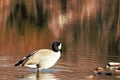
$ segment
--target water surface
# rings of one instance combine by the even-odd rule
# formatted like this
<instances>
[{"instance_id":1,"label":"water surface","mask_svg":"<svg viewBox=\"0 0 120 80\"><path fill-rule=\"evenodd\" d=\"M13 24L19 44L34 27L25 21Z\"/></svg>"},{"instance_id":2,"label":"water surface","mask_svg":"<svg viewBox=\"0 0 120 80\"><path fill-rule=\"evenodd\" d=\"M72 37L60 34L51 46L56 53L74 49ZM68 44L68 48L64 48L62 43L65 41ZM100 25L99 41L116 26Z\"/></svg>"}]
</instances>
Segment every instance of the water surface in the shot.
<instances>
[{"instance_id":1,"label":"water surface","mask_svg":"<svg viewBox=\"0 0 120 80\"><path fill-rule=\"evenodd\" d=\"M118 0L89 0L91 1L86 0L82 1L83 0L70 0L72 1L64 0L57 0L53 2L52 0L30 0L32 1L24 0L17 1L13 0L5 0L5 2L1 0L0 6L1 4L0 11L1 9L0 18L0 46L0 80L90 80L92 79L87 79L87 76L92 75L96 67L100 66L104 67L107 63L111 61L116 62L120 62L120 29L119 22L120 17L119 12L120 14L120 5L119 7L120 1ZM17 61L33 51L45 48L51 49L52 41L60 40L63 44L62 51L63 49L63 53L60 59L54 66L47 70L43 70L39 76L39 78L36 77L36 70L34 69L24 68L20 66L15 68L14 65ZM105 75L93 77L92 80L115 80L119 80L120 74L114 74L111 76L107 76Z\"/></svg>"}]
</instances>

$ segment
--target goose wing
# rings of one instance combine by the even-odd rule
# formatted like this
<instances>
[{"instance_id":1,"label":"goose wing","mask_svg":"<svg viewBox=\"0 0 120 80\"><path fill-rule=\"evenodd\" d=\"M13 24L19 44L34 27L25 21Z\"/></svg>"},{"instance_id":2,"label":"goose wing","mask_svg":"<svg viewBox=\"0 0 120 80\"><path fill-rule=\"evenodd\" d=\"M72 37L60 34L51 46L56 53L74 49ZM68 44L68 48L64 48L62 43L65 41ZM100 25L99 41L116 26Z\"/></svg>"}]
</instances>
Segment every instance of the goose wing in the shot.
<instances>
[{"instance_id":1,"label":"goose wing","mask_svg":"<svg viewBox=\"0 0 120 80\"><path fill-rule=\"evenodd\" d=\"M34 54L38 51L35 51L31 53L25 57L24 57L15 64L14 66L18 66L25 62L27 60L32 56L34 55L32 54Z\"/></svg>"},{"instance_id":2,"label":"goose wing","mask_svg":"<svg viewBox=\"0 0 120 80\"><path fill-rule=\"evenodd\" d=\"M34 65L38 64L42 61L48 59L48 57L53 56L54 56L54 52L52 50L46 49L40 49L42 50L38 50L35 54L30 57L28 58L30 59L26 59L28 60L24 62L22 66L30 65Z\"/></svg>"}]
</instances>

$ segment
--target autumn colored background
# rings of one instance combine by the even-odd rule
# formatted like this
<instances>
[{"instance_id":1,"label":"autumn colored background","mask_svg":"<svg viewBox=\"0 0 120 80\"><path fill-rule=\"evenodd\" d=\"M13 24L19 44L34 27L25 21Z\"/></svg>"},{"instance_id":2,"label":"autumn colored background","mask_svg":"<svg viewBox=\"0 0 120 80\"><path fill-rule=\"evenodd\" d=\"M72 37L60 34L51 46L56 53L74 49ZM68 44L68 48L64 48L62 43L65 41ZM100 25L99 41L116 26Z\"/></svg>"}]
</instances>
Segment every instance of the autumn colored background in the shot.
<instances>
[{"instance_id":1,"label":"autumn colored background","mask_svg":"<svg viewBox=\"0 0 120 80\"><path fill-rule=\"evenodd\" d=\"M11 80L16 80L22 79L18 77L22 75L24 76L21 78L27 80L29 75L32 73L35 74L34 72L27 71L22 68L22 71L20 68L22 67L16 68L13 67L14 63L15 63L20 59L29 53L36 50L43 48L51 48L51 45L53 41L57 40L61 40L63 44L63 48L62 48L64 53L59 61L55 66L59 69L63 70L67 70L69 71L64 71L47 74L47 76L54 75L54 79L59 78L60 80L64 79L65 80L77 80L82 79L84 80L85 76L92 74L92 71L98 66L104 66L107 62L112 61L120 62L120 6L120 0L53 0L0 0L0 65L0 74L1 80L9 80L9 78L13 78ZM115 76L109 77L104 76L102 77L97 77L97 79L101 79L112 80L116 77Z\"/></svg>"}]
</instances>

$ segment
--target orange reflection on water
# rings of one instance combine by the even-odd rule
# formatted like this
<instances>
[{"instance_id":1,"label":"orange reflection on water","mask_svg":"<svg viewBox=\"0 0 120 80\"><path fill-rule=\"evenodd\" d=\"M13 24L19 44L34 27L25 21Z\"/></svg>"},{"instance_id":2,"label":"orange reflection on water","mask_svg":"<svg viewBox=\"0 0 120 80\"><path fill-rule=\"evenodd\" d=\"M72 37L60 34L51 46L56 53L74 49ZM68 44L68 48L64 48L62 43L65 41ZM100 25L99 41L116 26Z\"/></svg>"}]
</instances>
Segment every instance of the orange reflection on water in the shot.
<instances>
[{"instance_id":1,"label":"orange reflection on water","mask_svg":"<svg viewBox=\"0 0 120 80\"><path fill-rule=\"evenodd\" d=\"M66 79L71 78L71 74L74 80L75 77L75 80L79 79L83 76L79 76L82 75L84 76L89 74L94 70L96 66L106 64L106 62L111 61L120 61L120 54L119 56L120 48L120 36L119 15L120 10L119 4L119 0L69 0L71 1L66 0L66 4L59 1L65 1L63 0L55 0L53 3L53 0L21 0L14 2L16 0L6 0L2 1L2 0L0 2L0 24L1 22L0 31L0 57L0 63L2 64L0 68L1 72L0 73L1 74L6 71L9 72L7 73L4 73L5 78L6 77L8 73L12 74L11 73L15 75L13 78L17 78L15 74L22 70L18 66L17 69L19 71L13 70L13 72L8 70L10 68L14 69L16 67L12 66L20 59L25 56L29 53L36 50L43 48L51 48L51 45L54 40L61 40L63 43L63 48L65 51L64 57L61 58L59 62L61 66L65 67L67 66L70 70L74 71L73 74L69 72L63 73L65 72L55 73L62 79ZM22 74L23 76L27 75L26 73ZM108 80L112 79L108 76ZM6 78L8 78L14 75L11 75ZM63 5L65 6L63 10ZM69 75L69 77L64 75ZM4 1L8 1L7 3ZM40 25L37 23L41 23ZM25 71L23 68L23 72ZM103 76L102 79L104 79ZM38 1L37 3L35 2ZM9 5L11 4L12 6Z\"/></svg>"},{"instance_id":2,"label":"orange reflection on water","mask_svg":"<svg viewBox=\"0 0 120 80\"><path fill-rule=\"evenodd\" d=\"M82 14L81 12L82 16L83 17L87 17L89 19L91 17L96 17L96 13L98 12L98 8L99 6L100 8L99 3L100 5L99 0L85 0L82 5L83 5L82 8L83 6L82 10Z\"/></svg>"}]
</instances>

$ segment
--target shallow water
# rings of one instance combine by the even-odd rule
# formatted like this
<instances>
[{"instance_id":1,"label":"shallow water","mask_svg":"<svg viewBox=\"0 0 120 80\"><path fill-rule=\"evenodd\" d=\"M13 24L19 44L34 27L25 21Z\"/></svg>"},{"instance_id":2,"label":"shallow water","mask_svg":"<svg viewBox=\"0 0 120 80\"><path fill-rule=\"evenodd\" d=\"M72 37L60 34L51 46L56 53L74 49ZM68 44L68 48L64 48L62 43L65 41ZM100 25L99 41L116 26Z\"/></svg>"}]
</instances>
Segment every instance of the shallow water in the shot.
<instances>
[{"instance_id":1,"label":"shallow water","mask_svg":"<svg viewBox=\"0 0 120 80\"><path fill-rule=\"evenodd\" d=\"M1 5L0 10L2 11L0 19L1 26L0 27L0 80L120 80L120 74L114 74L110 76L105 75L97 76L90 78L90 76L94 74L93 72L96 67L100 66L104 67L107 63L111 61L116 62L120 62L120 36L119 15L120 11L119 0L102 0L90 1L86 0L82 1L78 0L71 0L70 2L66 0L61 0L61 3L57 0L55 2L44 0L30 0L33 2L25 1L27 2L21 1L16 1L6 0L7 4L2 1L4 5ZM60 59L54 66L47 70L43 70L39 75L39 78L37 78L36 69L32 69L21 67L22 66L16 67L13 65L22 58L33 51L45 48L51 49L52 41L60 40L63 44L62 51L63 51ZM36 4L35 1L39 1L37 2L41 4Z\"/></svg>"}]
</instances>

